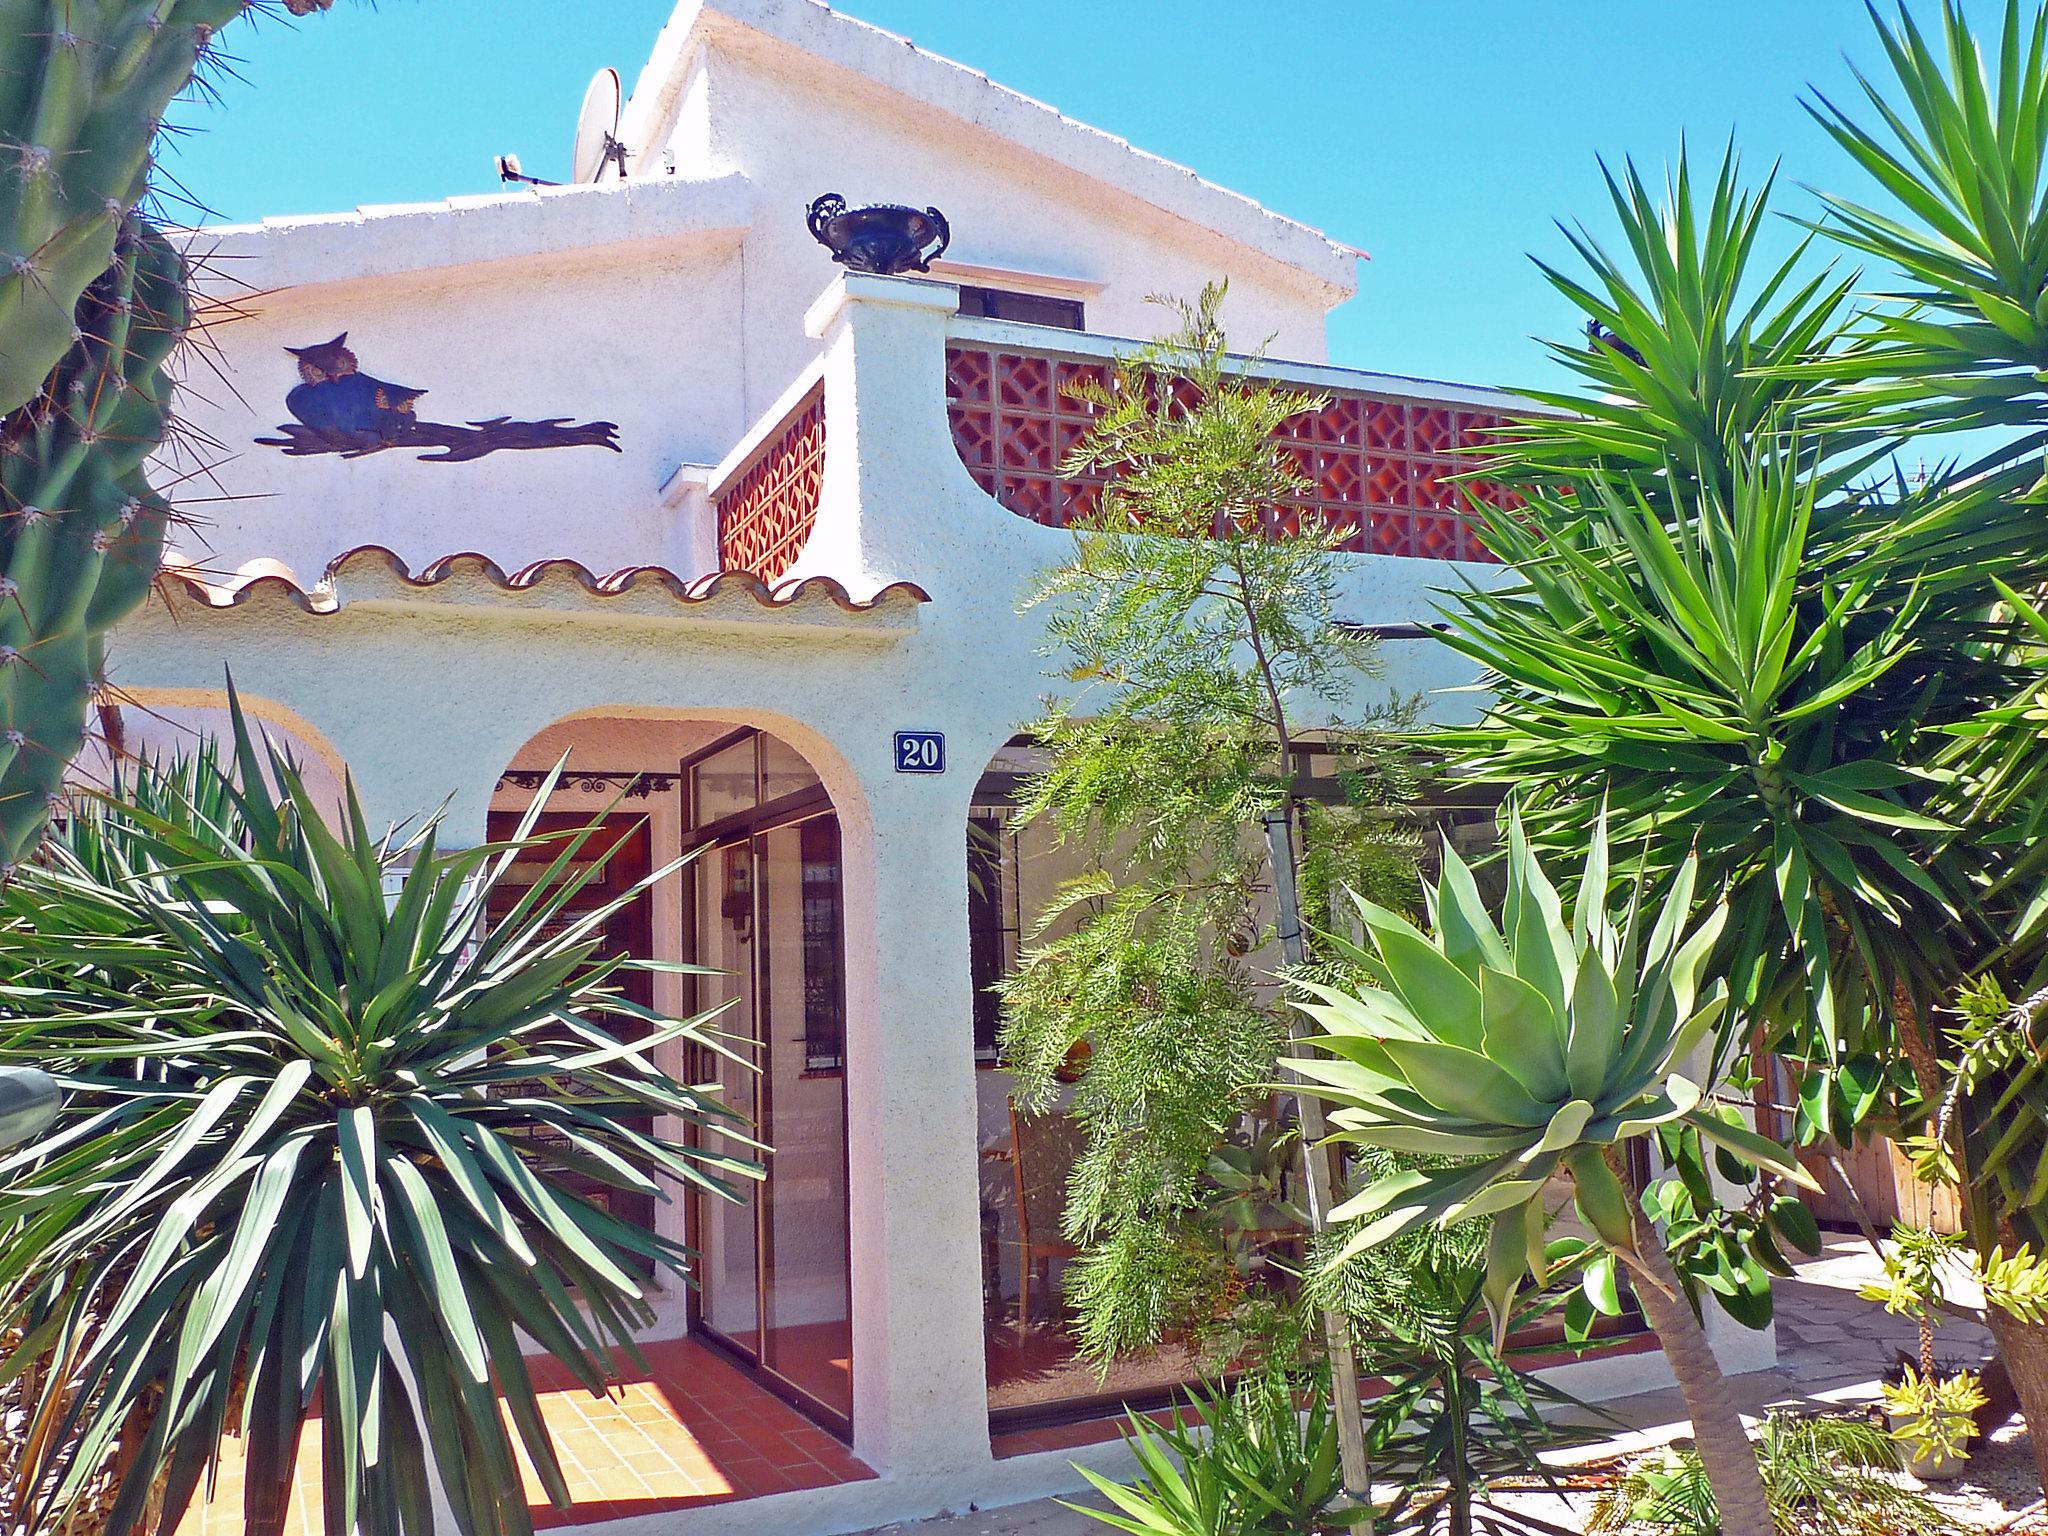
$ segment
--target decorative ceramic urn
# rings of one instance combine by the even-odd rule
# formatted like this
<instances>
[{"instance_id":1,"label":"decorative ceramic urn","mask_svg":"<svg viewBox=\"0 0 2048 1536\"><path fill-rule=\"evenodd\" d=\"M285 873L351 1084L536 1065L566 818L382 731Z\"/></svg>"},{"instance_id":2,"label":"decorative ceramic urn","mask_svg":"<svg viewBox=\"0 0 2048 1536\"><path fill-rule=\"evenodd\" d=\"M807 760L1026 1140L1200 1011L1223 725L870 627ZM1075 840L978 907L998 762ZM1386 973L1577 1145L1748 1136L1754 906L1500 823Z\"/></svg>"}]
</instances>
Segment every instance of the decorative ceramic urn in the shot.
<instances>
[{"instance_id":1,"label":"decorative ceramic urn","mask_svg":"<svg viewBox=\"0 0 2048 1536\"><path fill-rule=\"evenodd\" d=\"M851 209L839 193L825 193L809 206L807 222L812 235L831 252L834 260L852 271L887 275L928 271L930 262L942 254L951 238L946 218L934 207L919 211L906 206L883 204Z\"/></svg>"}]
</instances>

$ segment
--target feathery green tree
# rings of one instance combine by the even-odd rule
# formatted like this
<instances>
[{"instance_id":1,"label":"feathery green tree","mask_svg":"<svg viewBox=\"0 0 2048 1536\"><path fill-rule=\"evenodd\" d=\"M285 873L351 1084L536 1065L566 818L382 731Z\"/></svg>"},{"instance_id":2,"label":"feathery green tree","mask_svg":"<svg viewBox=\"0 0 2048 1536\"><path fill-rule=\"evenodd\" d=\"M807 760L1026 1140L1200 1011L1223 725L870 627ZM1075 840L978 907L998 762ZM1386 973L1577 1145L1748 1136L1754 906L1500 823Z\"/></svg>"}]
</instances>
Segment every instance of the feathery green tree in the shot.
<instances>
[{"instance_id":1,"label":"feathery green tree","mask_svg":"<svg viewBox=\"0 0 2048 1536\"><path fill-rule=\"evenodd\" d=\"M1082 1251L1068 1278L1086 1351L1102 1359L1211 1322L1229 1289L1229 1252L1206 1173L1218 1146L1272 1111L1270 1085L1290 1032L1243 957L1275 937L1289 966L1309 958L1298 907L1307 749L1333 754L1339 803L1317 806L1318 871L1336 868L1399 901L1412 892L1413 847L1397 813L1402 787L1374 735L1403 718L1399 707L1354 710L1351 695L1376 670L1372 644L1339 622L1337 533L1312 527L1284 541L1266 537L1262 518L1300 493L1300 477L1273 446L1276 428L1322 401L1258 381L1254 362L1228 355L1218 317L1223 290L1214 286L1179 311L1177 332L1120 360L1110 381L1077 389L1097 419L1067 465L1076 474L1114 469L1099 511L1080 526L1071 558L1048 574L1028 600L1048 610L1048 651L1080 686L1033 729L1051 762L1027 784L1018 813L1088 852L1096 871L1064 888L1044 914L1020 968L1004 985L1003 1051L1027 1106L1051 1104L1059 1067L1082 1046L1088 1054L1071 1109L1088 1137L1072 1178L1065 1230ZM1340 1432L1357 1445L1357 1394L1345 1324L1332 1317L1326 1329ZM1318 1117L1305 1114L1305 1203L1318 1223L1330 1200ZM1361 1493L1362 1469L1347 1457L1347 1483Z\"/></svg>"}]
</instances>

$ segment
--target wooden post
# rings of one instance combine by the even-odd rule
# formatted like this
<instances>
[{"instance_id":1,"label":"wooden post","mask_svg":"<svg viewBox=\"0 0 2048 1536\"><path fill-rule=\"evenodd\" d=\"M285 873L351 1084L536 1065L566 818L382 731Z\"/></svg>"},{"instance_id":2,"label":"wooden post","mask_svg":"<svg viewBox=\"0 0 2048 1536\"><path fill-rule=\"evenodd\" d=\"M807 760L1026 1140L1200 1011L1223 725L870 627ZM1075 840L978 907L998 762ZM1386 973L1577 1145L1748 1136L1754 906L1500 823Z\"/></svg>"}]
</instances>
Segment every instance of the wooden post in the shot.
<instances>
[{"instance_id":1,"label":"wooden post","mask_svg":"<svg viewBox=\"0 0 2048 1536\"><path fill-rule=\"evenodd\" d=\"M1331 1376L1331 1396L1346 1492L1369 1511L1371 1507L1371 1470L1365 1449L1357 1363L1352 1347L1348 1319L1336 1311L1324 1310L1322 1320ZM1285 805L1263 816L1276 900L1277 927L1284 963L1293 968L1305 964L1306 954L1297 889L1292 796ZM1301 1133L1301 1151L1312 1231L1323 1232L1333 1201L1333 1151L1324 1144L1329 1129L1321 1100L1296 1089L1293 1095ZM1306 1031L1298 1011L1288 1009L1288 1029L1291 1055L1304 1056ZM1371 1536L1373 1522L1370 1513L1357 1529Z\"/></svg>"}]
</instances>

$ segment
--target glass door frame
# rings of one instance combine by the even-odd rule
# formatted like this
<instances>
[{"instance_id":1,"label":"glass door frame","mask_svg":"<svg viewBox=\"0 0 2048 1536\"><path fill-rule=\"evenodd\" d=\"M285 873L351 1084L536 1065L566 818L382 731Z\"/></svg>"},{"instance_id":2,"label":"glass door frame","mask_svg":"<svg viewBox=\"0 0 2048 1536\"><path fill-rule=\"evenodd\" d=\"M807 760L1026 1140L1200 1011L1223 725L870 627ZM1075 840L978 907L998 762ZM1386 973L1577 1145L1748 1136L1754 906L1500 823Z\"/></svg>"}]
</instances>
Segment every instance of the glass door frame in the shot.
<instances>
[{"instance_id":1,"label":"glass door frame","mask_svg":"<svg viewBox=\"0 0 2048 1536\"><path fill-rule=\"evenodd\" d=\"M682 852L691 859L681 886L682 955L693 964L700 952L699 889L705 873L726 851L746 846L753 866L749 895L752 903L751 984L757 1015L752 1027L761 1050L755 1088L756 1124L773 1124L772 1054L777 1048L772 1019L757 1016L769 1007L766 893L761 842L769 835L837 812L822 785L815 785L696 828L691 768L750 737L755 739L758 786L761 732L749 727L729 733L682 760L680 789L685 798ZM708 1272L689 1290L688 1319L691 1334L720 1349L770 1391L850 1443L852 1418L774 1369L766 1351L774 1245L772 1177L762 1182L750 1198L754 1219L754 1345L749 1345L714 1328L705 1307ZM688 1241L702 1255L709 1207L719 1197L693 1188L687 1199ZM841 1188L851 1187L843 1032L839 1077ZM838 944L841 1028L845 1018L845 939L842 907ZM846 1314L851 1328L852 1311L850 1210L841 1211L847 1230ZM708 1051L692 1064L692 1080L707 1080L717 1069ZM705 1007L696 978L689 978L693 1013ZM689 1128L691 1143L702 1144L703 1127Z\"/></svg>"}]
</instances>

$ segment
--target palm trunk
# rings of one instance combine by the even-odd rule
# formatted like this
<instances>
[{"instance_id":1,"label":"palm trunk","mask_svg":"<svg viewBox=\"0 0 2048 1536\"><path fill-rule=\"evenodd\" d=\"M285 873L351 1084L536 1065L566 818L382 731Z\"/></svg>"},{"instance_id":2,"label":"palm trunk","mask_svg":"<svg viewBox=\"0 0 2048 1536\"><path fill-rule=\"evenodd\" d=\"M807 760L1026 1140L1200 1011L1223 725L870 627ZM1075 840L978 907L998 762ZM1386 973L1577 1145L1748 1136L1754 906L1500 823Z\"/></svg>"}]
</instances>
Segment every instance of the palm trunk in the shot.
<instances>
[{"instance_id":1,"label":"palm trunk","mask_svg":"<svg viewBox=\"0 0 2048 1536\"><path fill-rule=\"evenodd\" d=\"M1997 1307L1987 1307L1987 1320L2028 1429L2038 1478L2044 1488L2048 1488L2048 1324L2026 1323Z\"/></svg>"},{"instance_id":2,"label":"palm trunk","mask_svg":"<svg viewBox=\"0 0 2048 1536\"><path fill-rule=\"evenodd\" d=\"M1634 1220L1637 1253L1626 1258L1638 1275L1637 1298L1675 1377L1693 1427L1693 1438L1720 1514L1720 1536L1775 1536L1759 1464L1731 1391L1701 1325L1679 1283L1654 1224L1637 1211Z\"/></svg>"},{"instance_id":3,"label":"palm trunk","mask_svg":"<svg viewBox=\"0 0 2048 1536\"><path fill-rule=\"evenodd\" d=\"M2037 1478L2044 1493L2048 1493L2048 1324L2025 1322L1995 1305L1985 1305L1982 1315L1993 1337L1999 1363L2003 1367L2029 1431ZM1950 1124L1945 1113L1934 1130L1952 1146L1963 1175L1960 1190L1966 1235L1980 1258L2001 1245L2009 1251L2024 1245L2025 1239L2013 1229L2009 1213L2001 1220L1995 1200L1976 1194L1982 1187L1968 1155L1972 1137L1962 1124ZM2032 1041L2048 1013L2048 991L2038 991L2014 1005L2007 1017L2007 1024ZM1959 1121L1973 1111L1966 1093L1952 1100Z\"/></svg>"}]
</instances>

